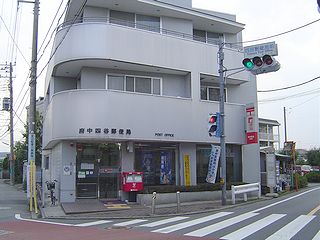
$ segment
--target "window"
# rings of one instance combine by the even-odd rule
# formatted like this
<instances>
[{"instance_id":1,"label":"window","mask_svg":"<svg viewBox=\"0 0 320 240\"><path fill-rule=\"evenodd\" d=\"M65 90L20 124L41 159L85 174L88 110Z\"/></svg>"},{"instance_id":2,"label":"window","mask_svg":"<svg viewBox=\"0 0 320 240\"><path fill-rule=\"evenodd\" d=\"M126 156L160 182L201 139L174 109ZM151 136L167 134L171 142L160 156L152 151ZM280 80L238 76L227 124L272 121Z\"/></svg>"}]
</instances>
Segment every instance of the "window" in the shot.
<instances>
[{"instance_id":1,"label":"window","mask_svg":"<svg viewBox=\"0 0 320 240\"><path fill-rule=\"evenodd\" d=\"M138 29L142 29L155 32L160 32L160 18L158 17L142 15L137 14L136 17L136 25Z\"/></svg>"},{"instance_id":2,"label":"window","mask_svg":"<svg viewBox=\"0 0 320 240\"><path fill-rule=\"evenodd\" d=\"M110 10L110 23L126 26L131 27L135 27L135 14L133 13L118 11Z\"/></svg>"},{"instance_id":3,"label":"window","mask_svg":"<svg viewBox=\"0 0 320 240\"><path fill-rule=\"evenodd\" d=\"M218 101L220 101L220 89L216 87L201 86L201 100ZM224 90L225 96L224 100L226 103L226 89Z\"/></svg>"},{"instance_id":4,"label":"window","mask_svg":"<svg viewBox=\"0 0 320 240\"><path fill-rule=\"evenodd\" d=\"M161 95L161 78L157 78L138 76L113 75L107 75L107 89L123 91L144 93L157 95Z\"/></svg>"},{"instance_id":5,"label":"window","mask_svg":"<svg viewBox=\"0 0 320 240\"><path fill-rule=\"evenodd\" d=\"M204 42L206 42L206 32L202 30L198 30L194 29L193 32L193 39L197 41Z\"/></svg>"},{"instance_id":6,"label":"window","mask_svg":"<svg viewBox=\"0 0 320 240\"><path fill-rule=\"evenodd\" d=\"M223 35L219 33L209 32L202 30L194 29L193 32L193 39L197 41L203 42L211 44L219 44L219 40Z\"/></svg>"},{"instance_id":7,"label":"window","mask_svg":"<svg viewBox=\"0 0 320 240\"><path fill-rule=\"evenodd\" d=\"M145 93L151 93L151 78L137 77L135 79L135 90L136 92Z\"/></svg>"},{"instance_id":8,"label":"window","mask_svg":"<svg viewBox=\"0 0 320 240\"><path fill-rule=\"evenodd\" d=\"M124 90L124 76L108 75L108 89L117 90Z\"/></svg>"}]
</instances>

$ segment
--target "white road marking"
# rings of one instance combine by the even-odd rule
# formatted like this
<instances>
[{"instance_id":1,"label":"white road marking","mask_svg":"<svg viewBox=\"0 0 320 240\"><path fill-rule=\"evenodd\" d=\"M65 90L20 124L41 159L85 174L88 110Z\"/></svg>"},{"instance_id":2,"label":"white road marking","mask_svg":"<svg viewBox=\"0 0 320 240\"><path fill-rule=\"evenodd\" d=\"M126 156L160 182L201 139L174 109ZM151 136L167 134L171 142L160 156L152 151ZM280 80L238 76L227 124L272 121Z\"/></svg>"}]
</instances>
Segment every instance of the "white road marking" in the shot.
<instances>
[{"instance_id":1,"label":"white road marking","mask_svg":"<svg viewBox=\"0 0 320 240\"><path fill-rule=\"evenodd\" d=\"M221 239L232 240L240 240L245 238L260 230L265 227L278 220L287 215L285 214L272 214L262 219L244 227L221 238Z\"/></svg>"},{"instance_id":2,"label":"white road marking","mask_svg":"<svg viewBox=\"0 0 320 240\"><path fill-rule=\"evenodd\" d=\"M10 207L0 207L0 210L9 210L13 208Z\"/></svg>"},{"instance_id":3,"label":"white road marking","mask_svg":"<svg viewBox=\"0 0 320 240\"><path fill-rule=\"evenodd\" d=\"M146 224L141 225L138 227L154 227L170 223L186 219L189 217L173 217L173 218L162 220Z\"/></svg>"},{"instance_id":4,"label":"white road marking","mask_svg":"<svg viewBox=\"0 0 320 240\"><path fill-rule=\"evenodd\" d=\"M313 219L317 216L312 216L302 215L300 216L276 232L266 239L267 240L289 240L305 226Z\"/></svg>"},{"instance_id":5,"label":"white road marking","mask_svg":"<svg viewBox=\"0 0 320 240\"><path fill-rule=\"evenodd\" d=\"M15 214L15 218L18 220L32 222L47 224L57 225L66 226L75 226L72 224L59 223L53 222L43 221L31 219L25 219L20 216L20 214Z\"/></svg>"},{"instance_id":6,"label":"white road marking","mask_svg":"<svg viewBox=\"0 0 320 240\"><path fill-rule=\"evenodd\" d=\"M296 195L280 201L274 203L258 209L251 211L254 212L258 212L269 208L274 206L291 200L306 194L320 189L320 187L319 187L312 189L301 193Z\"/></svg>"},{"instance_id":7,"label":"white road marking","mask_svg":"<svg viewBox=\"0 0 320 240\"><path fill-rule=\"evenodd\" d=\"M319 231L312 240L320 240L320 231Z\"/></svg>"},{"instance_id":8,"label":"white road marking","mask_svg":"<svg viewBox=\"0 0 320 240\"><path fill-rule=\"evenodd\" d=\"M81 227L86 227L90 226L99 225L112 222L112 221L105 220L101 220L99 221L91 222L79 224L74 225L74 226Z\"/></svg>"},{"instance_id":9,"label":"white road marking","mask_svg":"<svg viewBox=\"0 0 320 240\"><path fill-rule=\"evenodd\" d=\"M196 219L182 223L159 229L153 231L151 232L165 233L169 233L182 229L199 224L212 220L225 216L226 216L233 213L234 212L220 212L218 213L204 217L197 219Z\"/></svg>"},{"instance_id":10,"label":"white road marking","mask_svg":"<svg viewBox=\"0 0 320 240\"><path fill-rule=\"evenodd\" d=\"M196 230L186 234L184 235L190 236L201 237L205 236L222 229L240 222L255 216L259 214L260 213L255 213L249 212L223 221L200 229L198 230Z\"/></svg>"},{"instance_id":11,"label":"white road marking","mask_svg":"<svg viewBox=\"0 0 320 240\"><path fill-rule=\"evenodd\" d=\"M125 222L114 224L114 226L126 226L135 224L147 221L148 220L137 219L135 220L133 220Z\"/></svg>"}]
</instances>

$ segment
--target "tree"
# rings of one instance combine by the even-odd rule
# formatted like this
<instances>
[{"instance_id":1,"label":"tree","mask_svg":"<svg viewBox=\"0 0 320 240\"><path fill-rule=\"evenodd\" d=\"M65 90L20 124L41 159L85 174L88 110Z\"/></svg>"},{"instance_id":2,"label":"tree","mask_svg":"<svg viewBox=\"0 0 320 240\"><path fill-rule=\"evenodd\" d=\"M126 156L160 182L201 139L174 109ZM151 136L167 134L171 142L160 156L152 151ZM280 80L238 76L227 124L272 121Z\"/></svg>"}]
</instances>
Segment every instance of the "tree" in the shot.
<instances>
[{"instance_id":1,"label":"tree","mask_svg":"<svg viewBox=\"0 0 320 240\"><path fill-rule=\"evenodd\" d=\"M312 149L307 152L307 155L308 163L313 166L320 166L320 148L317 149L315 148Z\"/></svg>"}]
</instances>

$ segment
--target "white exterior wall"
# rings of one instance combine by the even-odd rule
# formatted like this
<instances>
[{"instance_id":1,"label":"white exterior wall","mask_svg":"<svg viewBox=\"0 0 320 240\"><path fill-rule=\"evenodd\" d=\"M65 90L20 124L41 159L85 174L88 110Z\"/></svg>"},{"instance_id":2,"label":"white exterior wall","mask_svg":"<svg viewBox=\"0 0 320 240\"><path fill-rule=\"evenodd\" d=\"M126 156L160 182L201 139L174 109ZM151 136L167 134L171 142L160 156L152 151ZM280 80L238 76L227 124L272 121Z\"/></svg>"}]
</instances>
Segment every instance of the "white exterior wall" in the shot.
<instances>
[{"instance_id":1,"label":"white exterior wall","mask_svg":"<svg viewBox=\"0 0 320 240\"><path fill-rule=\"evenodd\" d=\"M51 156L53 160L52 178L67 184L62 189L61 199L65 201L73 201L75 193L75 175L63 176L62 166L75 163L76 150L70 147L70 142L81 141L94 141L98 142L113 141L122 142L121 155L122 171L134 171L134 153L126 150L126 143L139 141L158 142L173 142L179 144L178 160L180 165L178 182L184 185L183 155L190 155L192 185L196 185L196 144L219 143L219 139L209 137L207 131L207 121L208 113L219 112L219 103L200 100L200 74L218 76L217 54L218 46L172 36L111 24L107 22L91 20L75 24L70 28L66 26L57 32L53 50L62 42L49 65L46 81L46 93L49 98L47 110L44 120L43 147L53 150ZM245 71L231 76L241 84L227 84L228 101L225 105L225 126L226 144L242 145L243 182L256 182L260 180L259 144L245 145L245 105L253 103L257 107L256 79ZM172 96L163 96L106 90L106 73L130 74L144 76L163 77L163 94ZM185 19L161 17L162 28L192 35L193 30L192 21ZM228 68L240 67L244 53L224 48L225 57L224 66ZM131 135L94 133L79 133L80 128L102 128L131 129ZM108 9L103 8L86 7L83 17L108 17ZM73 77L57 77L52 75L59 73L66 74L59 68L68 67L76 72ZM241 33L225 35L225 41L241 41ZM176 0L181 5L185 0ZM162 136L155 134L162 132ZM255 120L258 124L258 115ZM166 132L172 135L165 136ZM64 84L64 80L69 82Z\"/></svg>"}]
</instances>

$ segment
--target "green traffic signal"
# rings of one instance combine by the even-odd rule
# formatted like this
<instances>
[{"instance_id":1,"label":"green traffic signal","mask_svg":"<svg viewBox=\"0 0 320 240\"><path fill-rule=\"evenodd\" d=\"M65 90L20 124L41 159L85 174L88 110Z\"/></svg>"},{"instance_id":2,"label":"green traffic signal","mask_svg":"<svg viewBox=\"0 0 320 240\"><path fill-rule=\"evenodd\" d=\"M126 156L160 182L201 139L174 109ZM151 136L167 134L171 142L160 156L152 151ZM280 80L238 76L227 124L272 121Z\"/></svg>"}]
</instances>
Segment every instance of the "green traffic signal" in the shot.
<instances>
[{"instance_id":1,"label":"green traffic signal","mask_svg":"<svg viewBox=\"0 0 320 240\"><path fill-rule=\"evenodd\" d=\"M242 61L242 62L245 67L250 70L254 68L254 65L252 61L250 60L252 59L246 58Z\"/></svg>"}]
</instances>

